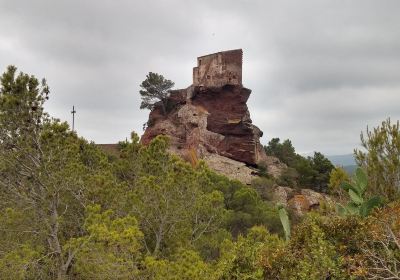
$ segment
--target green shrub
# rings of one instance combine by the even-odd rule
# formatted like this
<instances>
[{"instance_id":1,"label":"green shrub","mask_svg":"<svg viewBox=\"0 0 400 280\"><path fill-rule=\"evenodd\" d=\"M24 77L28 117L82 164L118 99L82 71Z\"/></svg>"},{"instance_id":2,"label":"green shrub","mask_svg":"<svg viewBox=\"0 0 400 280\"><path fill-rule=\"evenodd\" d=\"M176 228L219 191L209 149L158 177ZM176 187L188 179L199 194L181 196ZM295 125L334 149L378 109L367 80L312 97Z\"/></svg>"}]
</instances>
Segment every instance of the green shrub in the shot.
<instances>
[{"instance_id":1,"label":"green shrub","mask_svg":"<svg viewBox=\"0 0 400 280\"><path fill-rule=\"evenodd\" d=\"M274 179L263 177L258 177L254 179L253 179L251 183L251 185L257 192L263 200L269 201L273 201L274 197L273 196L273 188L276 184Z\"/></svg>"},{"instance_id":2,"label":"green shrub","mask_svg":"<svg viewBox=\"0 0 400 280\"><path fill-rule=\"evenodd\" d=\"M335 246L327 237L323 229L319 225L319 216L315 214L307 216L305 220L294 229L290 241L285 245L276 246L273 250L268 250L264 252L262 257L265 276L265 279L289 279L293 280L304 279L348 279L346 273L344 260L340 255Z\"/></svg>"}]
</instances>

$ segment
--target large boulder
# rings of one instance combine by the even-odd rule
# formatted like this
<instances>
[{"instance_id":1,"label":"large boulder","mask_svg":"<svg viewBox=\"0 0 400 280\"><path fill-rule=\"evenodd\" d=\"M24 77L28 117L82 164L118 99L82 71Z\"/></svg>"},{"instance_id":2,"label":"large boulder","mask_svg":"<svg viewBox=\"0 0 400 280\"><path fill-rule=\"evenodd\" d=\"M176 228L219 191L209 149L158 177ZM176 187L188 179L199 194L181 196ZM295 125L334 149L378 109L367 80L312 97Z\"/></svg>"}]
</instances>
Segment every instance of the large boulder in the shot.
<instances>
[{"instance_id":1,"label":"large boulder","mask_svg":"<svg viewBox=\"0 0 400 280\"><path fill-rule=\"evenodd\" d=\"M331 198L328 195L319 193L310 189L304 189L296 190L292 188L280 186L276 186L273 191L273 197L276 202L283 205L288 208L292 210L296 215L301 216L308 212L312 210L317 209L323 204L332 204L333 202Z\"/></svg>"},{"instance_id":2,"label":"large boulder","mask_svg":"<svg viewBox=\"0 0 400 280\"><path fill-rule=\"evenodd\" d=\"M252 124L246 103L252 91L239 85L227 85L219 88L191 87L185 90L174 91L168 99L168 113L164 115L160 106L156 106L151 112L149 117L148 126L142 138L142 142L146 144L156 136L161 134L170 136L173 149L182 150L195 149L199 156L203 157L205 153L216 153L222 156L250 165L256 165L260 162L267 159L266 155L259 140L262 135L262 131Z\"/></svg>"}]
</instances>

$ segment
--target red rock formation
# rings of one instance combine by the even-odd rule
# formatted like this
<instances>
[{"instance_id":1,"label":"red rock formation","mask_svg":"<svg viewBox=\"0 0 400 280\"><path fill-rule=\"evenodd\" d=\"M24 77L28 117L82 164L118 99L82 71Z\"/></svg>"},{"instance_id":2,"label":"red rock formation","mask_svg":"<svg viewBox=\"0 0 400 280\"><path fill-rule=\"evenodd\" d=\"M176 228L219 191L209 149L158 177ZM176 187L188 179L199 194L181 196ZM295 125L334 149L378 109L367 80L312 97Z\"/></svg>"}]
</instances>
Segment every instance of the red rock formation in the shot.
<instances>
[{"instance_id":1,"label":"red rock formation","mask_svg":"<svg viewBox=\"0 0 400 280\"><path fill-rule=\"evenodd\" d=\"M262 131L252 124L246 103L252 91L241 86L228 85L218 88L193 87L186 90L179 90L172 93L168 103L170 109L165 117L160 107L156 107L150 114L148 126L142 138L142 142L146 144L154 137L161 134L168 135L172 140L173 149L183 152L189 149L195 149L201 158L208 153L215 153L253 166L267 157L258 139L262 136Z\"/></svg>"}]
</instances>

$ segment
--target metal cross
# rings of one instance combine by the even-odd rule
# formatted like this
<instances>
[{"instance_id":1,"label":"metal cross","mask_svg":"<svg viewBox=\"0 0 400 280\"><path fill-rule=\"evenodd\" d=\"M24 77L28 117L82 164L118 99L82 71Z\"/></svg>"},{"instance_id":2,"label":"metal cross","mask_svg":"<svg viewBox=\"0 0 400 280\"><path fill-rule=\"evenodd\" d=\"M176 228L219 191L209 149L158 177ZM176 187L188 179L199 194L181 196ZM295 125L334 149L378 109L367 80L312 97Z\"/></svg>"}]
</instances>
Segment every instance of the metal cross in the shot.
<instances>
[{"instance_id":1,"label":"metal cross","mask_svg":"<svg viewBox=\"0 0 400 280\"><path fill-rule=\"evenodd\" d=\"M75 116L76 111L73 105L73 108L71 112L73 117L72 120L72 131L74 131L74 128Z\"/></svg>"}]
</instances>

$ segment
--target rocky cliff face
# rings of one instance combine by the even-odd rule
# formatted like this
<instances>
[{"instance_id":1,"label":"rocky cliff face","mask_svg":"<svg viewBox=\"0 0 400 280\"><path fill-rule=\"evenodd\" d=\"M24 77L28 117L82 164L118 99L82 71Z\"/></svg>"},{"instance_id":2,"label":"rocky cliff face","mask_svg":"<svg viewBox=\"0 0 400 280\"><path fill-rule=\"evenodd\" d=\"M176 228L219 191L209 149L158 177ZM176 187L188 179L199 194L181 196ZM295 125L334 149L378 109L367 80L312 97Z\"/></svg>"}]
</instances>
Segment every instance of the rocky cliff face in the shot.
<instances>
[{"instance_id":1,"label":"rocky cliff face","mask_svg":"<svg viewBox=\"0 0 400 280\"><path fill-rule=\"evenodd\" d=\"M262 131L252 123L246 103L252 91L239 85L226 85L222 87L190 87L186 89L173 91L169 97L167 114L164 115L160 106L156 106L151 112L149 117L148 126L141 140L145 145L158 135L167 135L171 140L171 151L186 157L194 157L204 159L211 168L232 178L238 179L245 183L249 183L256 171L253 167L262 162L271 166L272 175L279 176L282 165L279 161L266 155L259 140L262 135Z\"/></svg>"}]
</instances>

